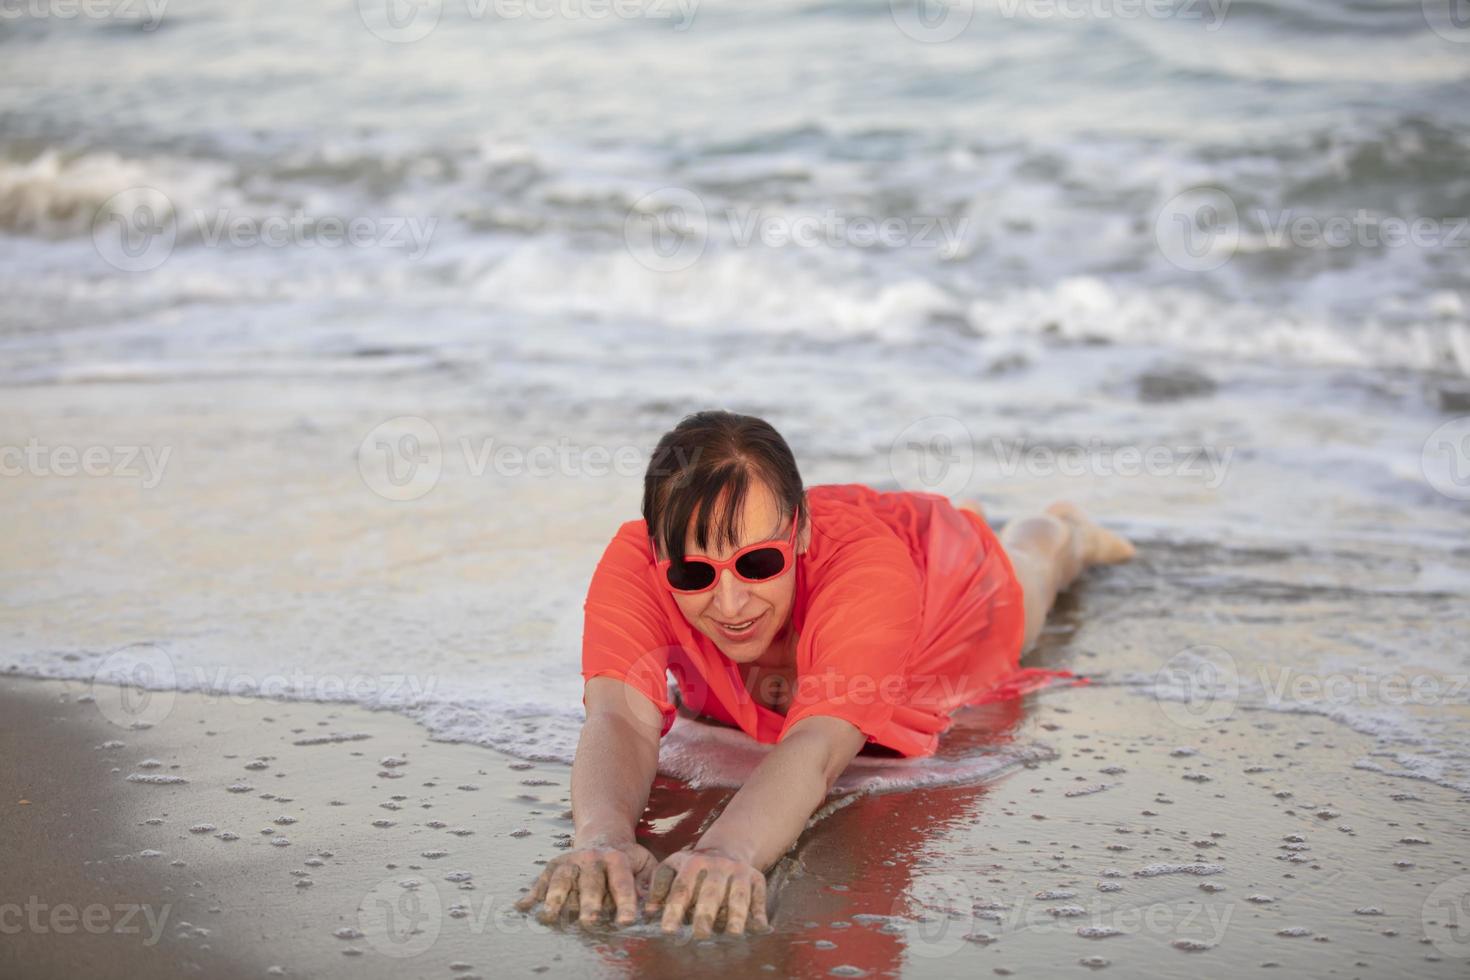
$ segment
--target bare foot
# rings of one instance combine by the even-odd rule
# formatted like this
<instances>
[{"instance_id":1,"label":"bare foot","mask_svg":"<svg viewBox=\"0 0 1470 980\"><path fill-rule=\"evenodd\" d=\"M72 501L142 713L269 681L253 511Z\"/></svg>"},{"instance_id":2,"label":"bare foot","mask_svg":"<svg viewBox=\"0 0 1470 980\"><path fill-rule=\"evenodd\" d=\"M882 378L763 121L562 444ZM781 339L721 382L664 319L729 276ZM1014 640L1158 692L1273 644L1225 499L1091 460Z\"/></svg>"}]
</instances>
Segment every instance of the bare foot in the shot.
<instances>
[{"instance_id":1,"label":"bare foot","mask_svg":"<svg viewBox=\"0 0 1470 980\"><path fill-rule=\"evenodd\" d=\"M1136 548L1129 540L1096 524L1076 505L1069 501L1056 501L1045 508L1046 512L1067 521L1083 532L1085 564L1114 564L1128 561L1136 555Z\"/></svg>"}]
</instances>

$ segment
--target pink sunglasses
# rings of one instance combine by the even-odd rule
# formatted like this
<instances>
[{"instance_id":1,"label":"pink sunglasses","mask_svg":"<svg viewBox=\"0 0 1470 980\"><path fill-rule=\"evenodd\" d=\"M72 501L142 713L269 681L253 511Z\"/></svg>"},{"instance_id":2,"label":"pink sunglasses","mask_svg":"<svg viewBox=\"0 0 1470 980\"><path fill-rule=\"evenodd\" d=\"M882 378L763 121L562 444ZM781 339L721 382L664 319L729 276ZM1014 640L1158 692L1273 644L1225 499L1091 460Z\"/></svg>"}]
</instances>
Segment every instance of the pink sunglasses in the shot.
<instances>
[{"instance_id":1,"label":"pink sunglasses","mask_svg":"<svg viewBox=\"0 0 1470 980\"><path fill-rule=\"evenodd\" d=\"M788 540L780 542L759 542L741 549L728 559L723 561L700 555L686 555L677 565L668 558L657 562L661 579L670 591L682 594L699 594L713 589L718 581L720 572L728 567L741 580L750 583L766 581L784 573L794 561L794 548L800 513L799 506L793 515L792 526Z\"/></svg>"}]
</instances>

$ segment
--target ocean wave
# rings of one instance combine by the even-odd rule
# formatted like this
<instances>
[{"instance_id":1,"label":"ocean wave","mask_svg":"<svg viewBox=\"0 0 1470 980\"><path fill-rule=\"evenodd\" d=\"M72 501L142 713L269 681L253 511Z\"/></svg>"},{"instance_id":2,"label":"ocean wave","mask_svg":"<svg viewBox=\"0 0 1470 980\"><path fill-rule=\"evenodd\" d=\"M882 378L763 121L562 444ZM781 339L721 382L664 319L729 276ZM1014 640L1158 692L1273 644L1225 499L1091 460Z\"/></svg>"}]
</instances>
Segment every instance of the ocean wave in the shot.
<instances>
[{"instance_id":1,"label":"ocean wave","mask_svg":"<svg viewBox=\"0 0 1470 980\"><path fill-rule=\"evenodd\" d=\"M91 681L94 686L129 687L165 695L181 691L213 697L249 697L354 704L374 710L395 710L425 727L434 740L479 745L525 760L571 765L585 717L573 697L559 703L526 701L513 695L444 697L405 686L400 690L376 689L367 694L324 694L319 685L277 684L264 691L252 683L240 683L248 675L237 671L186 671L153 644L140 644L136 650L27 657L18 673L46 678ZM1007 742L955 754L917 758L857 757L833 787L840 794L891 792L926 787L983 784L1021 767L1055 759L1055 750L1040 742ZM659 771L697 788L741 786L773 746L757 743L740 731L681 716L660 744ZM147 718L148 710L165 716L171 701L136 698L138 718ZM104 696L103 714L111 719L110 702L124 695Z\"/></svg>"},{"instance_id":2,"label":"ocean wave","mask_svg":"<svg viewBox=\"0 0 1470 980\"><path fill-rule=\"evenodd\" d=\"M1451 291L1424 297L1415 321L1391 325L1371 318L1361 325L1344 325L1334 319L1240 303L1181 289L1145 289L1113 286L1099 277L1075 277L1062 280L1050 288L1031 287L972 300L966 316L977 331L990 334L1055 336L1076 340L1155 345L1171 349L1254 360L1284 358L1304 363L1372 368L1402 368L1470 376L1470 333L1461 299Z\"/></svg>"},{"instance_id":3,"label":"ocean wave","mask_svg":"<svg viewBox=\"0 0 1470 980\"><path fill-rule=\"evenodd\" d=\"M668 168L669 160L647 148L550 146L481 140L454 147L412 149L329 141L277 157L224 159L48 149L25 157L0 151L0 233L15 309L120 309L131 317L194 302L253 303L380 297L385 304L429 302L550 317L638 320L680 328L754 334L795 333L921 343L936 330L1148 345L1209 354L1470 375L1464 268L1446 248L1325 248L1271 238L1273 218L1344 213L1470 215L1470 185L1450 179L1469 148L1461 135L1423 115L1342 130L1320 128L1236 146L1204 143L1189 151L1118 139L1082 144L905 145L901 165L860 158L865 139L891 144L890 132L843 134L818 126L775 131L749 145L684 146L683 177L708 210L707 231L695 260L672 269L642 253L627 231L636 216L661 214L647 168ZM293 215L381 218L385 240L397 215L433 220L432 235L405 248L244 248L217 237L220 218L260 220ZM1171 266L1153 221L1176 195L1204 187L1230 196L1242 215L1228 265L1206 275ZM741 223L751 216L778 223L820 215L841 197L847 216L911 214L950 234L932 247L873 248L823 240L813 247L767 243ZM89 245L99 216L124 215L153 188L179 230L173 255L145 276L118 276Z\"/></svg>"},{"instance_id":4,"label":"ocean wave","mask_svg":"<svg viewBox=\"0 0 1470 980\"><path fill-rule=\"evenodd\" d=\"M130 158L108 151L74 153L52 147L24 160L6 159L0 154L0 230L45 238L77 237L90 234L98 217L109 209L125 210L141 189L154 188L174 202L220 201L227 195L232 167L220 161L179 158Z\"/></svg>"}]
</instances>

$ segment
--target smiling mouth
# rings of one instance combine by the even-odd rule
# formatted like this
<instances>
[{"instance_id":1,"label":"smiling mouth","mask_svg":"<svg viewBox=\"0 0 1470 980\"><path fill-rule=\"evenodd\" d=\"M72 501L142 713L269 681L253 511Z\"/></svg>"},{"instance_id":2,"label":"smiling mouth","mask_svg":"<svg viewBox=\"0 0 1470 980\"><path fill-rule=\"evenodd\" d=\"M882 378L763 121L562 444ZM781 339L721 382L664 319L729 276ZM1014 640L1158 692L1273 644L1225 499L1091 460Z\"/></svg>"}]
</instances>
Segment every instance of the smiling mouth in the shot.
<instances>
[{"instance_id":1,"label":"smiling mouth","mask_svg":"<svg viewBox=\"0 0 1470 980\"><path fill-rule=\"evenodd\" d=\"M737 637L751 634L754 630L756 625L764 615L764 612L756 617L739 623L731 624L716 620L715 622L722 632L731 637Z\"/></svg>"}]
</instances>

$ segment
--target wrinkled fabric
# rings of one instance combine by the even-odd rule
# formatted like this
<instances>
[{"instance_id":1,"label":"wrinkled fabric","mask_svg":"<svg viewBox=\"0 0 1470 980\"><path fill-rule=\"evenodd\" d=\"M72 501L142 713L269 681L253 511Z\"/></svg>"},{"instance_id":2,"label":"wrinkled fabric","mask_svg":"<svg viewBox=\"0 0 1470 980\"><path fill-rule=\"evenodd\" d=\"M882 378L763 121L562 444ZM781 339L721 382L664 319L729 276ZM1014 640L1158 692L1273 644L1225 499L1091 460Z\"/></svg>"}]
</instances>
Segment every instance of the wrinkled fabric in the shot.
<instances>
[{"instance_id":1,"label":"wrinkled fabric","mask_svg":"<svg viewBox=\"0 0 1470 980\"><path fill-rule=\"evenodd\" d=\"M954 709L967 704L1018 696L1072 673L1019 667L1025 617L1021 589L1008 558L985 520L936 494L907 491L880 492L861 484L831 484L807 488L811 535L808 551L797 557L793 625L798 635L795 684L785 716L755 701L736 665L683 617L672 595L660 584L646 524L641 518L621 524L595 569L584 605L583 678L614 677L646 696L662 713L665 734L676 715L666 681L672 672L685 707L769 743L778 742L800 719L822 714L848 720L872 742L908 756L932 755Z\"/></svg>"}]
</instances>

